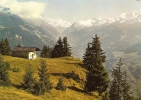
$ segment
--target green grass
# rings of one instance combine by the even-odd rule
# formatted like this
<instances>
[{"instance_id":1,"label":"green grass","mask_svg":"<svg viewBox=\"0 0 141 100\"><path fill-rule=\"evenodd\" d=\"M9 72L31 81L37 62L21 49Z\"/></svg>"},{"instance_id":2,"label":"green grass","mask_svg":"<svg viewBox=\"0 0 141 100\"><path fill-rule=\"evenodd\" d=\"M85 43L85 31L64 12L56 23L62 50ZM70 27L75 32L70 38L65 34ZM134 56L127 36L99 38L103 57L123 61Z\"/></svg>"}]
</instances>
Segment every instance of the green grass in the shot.
<instances>
[{"instance_id":1,"label":"green grass","mask_svg":"<svg viewBox=\"0 0 141 100\"><path fill-rule=\"evenodd\" d=\"M29 100L100 100L100 97L97 96L97 94L89 95L83 92L83 90L84 82L86 74L86 70L82 68L81 67L82 61L78 59L70 57L59 58L49 59L45 59L47 63L48 66L47 67L50 74L51 74L50 79L53 84L54 88L49 92L45 93L45 94L40 96L36 96L26 91L27 90L17 89L18 88L14 87L16 85L17 87L22 82L24 73L25 73L25 69L28 65L30 63L32 68L34 71L34 78L35 76L38 81L38 67L40 67L40 62L41 58L39 58L35 60L29 60L21 58L6 56L4 56L4 60L10 63L11 69L13 68L18 68L21 70L18 72L14 72L11 70L9 72L10 79L12 83L14 86L8 87L0 87L0 100L2 99L7 100ZM67 90L65 91L60 91L55 89L55 87L61 74L62 74L63 79L64 83L67 87ZM72 71L79 76L79 77L81 81L77 82L75 79L70 76L66 76L72 72Z\"/></svg>"}]
</instances>

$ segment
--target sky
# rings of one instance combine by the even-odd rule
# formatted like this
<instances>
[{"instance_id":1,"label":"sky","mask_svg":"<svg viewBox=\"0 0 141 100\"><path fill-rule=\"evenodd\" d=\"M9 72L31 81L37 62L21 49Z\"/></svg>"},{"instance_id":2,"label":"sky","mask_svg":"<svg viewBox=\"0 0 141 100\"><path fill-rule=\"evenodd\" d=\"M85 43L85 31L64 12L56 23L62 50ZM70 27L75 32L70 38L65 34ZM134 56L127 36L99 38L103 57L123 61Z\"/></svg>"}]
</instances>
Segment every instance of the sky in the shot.
<instances>
[{"instance_id":1,"label":"sky","mask_svg":"<svg viewBox=\"0 0 141 100\"><path fill-rule=\"evenodd\" d=\"M118 16L122 13L128 13L132 11L135 11L141 13L141 1L139 0L0 0L0 5L5 6L10 8L12 13L15 14L16 14L22 17L33 18L42 18L42 16L46 16L48 19L53 20L57 20L61 22L72 23L78 21L96 18L97 17L114 17Z\"/></svg>"}]
</instances>

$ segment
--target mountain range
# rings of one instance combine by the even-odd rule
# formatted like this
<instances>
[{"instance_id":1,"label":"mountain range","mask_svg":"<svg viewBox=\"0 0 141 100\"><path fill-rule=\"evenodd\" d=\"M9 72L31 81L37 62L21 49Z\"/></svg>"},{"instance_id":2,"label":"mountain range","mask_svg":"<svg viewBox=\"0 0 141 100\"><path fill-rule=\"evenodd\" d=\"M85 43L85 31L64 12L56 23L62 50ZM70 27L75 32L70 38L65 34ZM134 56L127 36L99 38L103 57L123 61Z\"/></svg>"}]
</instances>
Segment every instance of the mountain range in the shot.
<instances>
[{"instance_id":1,"label":"mountain range","mask_svg":"<svg viewBox=\"0 0 141 100\"><path fill-rule=\"evenodd\" d=\"M122 52L125 54L136 53L139 55L141 54L141 50L139 47L141 44L141 33L140 35L141 29L141 14L140 14L136 12L127 13L123 13L119 16L112 18L106 18L100 17L92 19L89 19L85 21L81 21L75 22L70 26L70 25L71 24L66 21L59 19L55 21L49 19L45 16L41 19L22 18L17 15L15 15L10 13L10 9L2 6L0 6L0 38L8 38L10 42L11 47L13 47L19 43L20 43L24 46L37 46L41 48L44 44L48 45L53 46L55 42L58 38L60 36L62 37L67 36L69 42L73 49L73 55L77 57L82 58L83 55L88 42L91 42L96 33L100 38L101 44L102 42L102 47L106 53L109 57L113 57L114 56L114 52Z\"/></svg>"},{"instance_id":2,"label":"mountain range","mask_svg":"<svg viewBox=\"0 0 141 100\"><path fill-rule=\"evenodd\" d=\"M96 33L100 38L102 45L102 47L107 54L111 54L113 52L121 52L130 53L140 52L138 47L138 50L135 50L138 46L136 45L141 43L140 38L141 40L141 33L140 35L141 29L141 14L139 14L135 12L132 12L128 14L120 14L122 15L114 18L96 18L92 20L82 21L76 22L73 24L62 33L62 36L67 36L69 40L73 46L76 50L80 50L77 52L80 53L81 57L83 55L88 42L92 42L92 37L94 37ZM129 47L134 46L134 50ZM130 50L130 52L128 52L129 50L127 50L130 48Z\"/></svg>"},{"instance_id":3,"label":"mountain range","mask_svg":"<svg viewBox=\"0 0 141 100\"><path fill-rule=\"evenodd\" d=\"M81 59L83 55L88 42L91 42L96 33L100 38L101 44L102 42L102 47L106 53L109 57L113 57L115 53L113 52L122 52L125 54L136 53L139 55L141 54L141 50L139 47L141 44L141 33L140 35L141 29L141 14L140 14L136 12L127 13L123 13L119 16L112 18L104 18L100 17L92 19L89 19L85 21L81 21L75 22L70 26L70 23L67 22L60 19L54 21L50 19L43 15L43 19L22 18L17 15L12 14L10 13L10 9L2 6L0 6L0 38L8 38L10 42L11 47L13 47L19 43L20 43L24 46L36 46L41 47L45 44L52 46L53 46L55 42L58 38L60 36L62 37L67 36L69 42L73 49L72 51L73 51L74 56L80 57Z\"/></svg>"},{"instance_id":4,"label":"mountain range","mask_svg":"<svg viewBox=\"0 0 141 100\"><path fill-rule=\"evenodd\" d=\"M24 46L37 46L41 48L44 44L46 44L52 46L60 34L54 27L48 24L44 21L37 19L33 19L27 20L29 19L24 19L20 17L17 15L12 14L7 10L9 10L8 8L0 7L0 39L3 38L8 38L8 39L10 42L11 47L13 47L19 43Z\"/></svg>"},{"instance_id":5,"label":"mountain range","mask_svg":"<svg viewBox=\"0 0 141 100\"><path fill-rule=\"evenodd\" d=\"M139 78L141 71L140 63L141 59L141 14L134 12L128 13L124 13L119 16L112 18L106 18L100 17L92 19L89 19L85 21L81 21L75 22L71 25L67 22L60 19L54 21L44 16L43 15L43 19L34 19L22 18L17 15L11 14L9 8L7 8L0 6L0 39L4 38L8 38L9 42L10 40L10 45L12 48L16 45L20 43L23 46L36 46L40 48L45 44L46 44L53 47L55 43L59 37L60 36L62 37L67 36L68 40L69 43L72 48L73 56L82 59L82 57L86 49L88 43L92 42L93 37L97 34L100 38L101 45L106 55L107 56L105 65L108 72L110 72L111 68L115 67L116 63L119 58L122 58L124 64L123 65L123 69L127 71L129 76L128 77L131 81L135 82Z\"/></svg>"}]
</instances>

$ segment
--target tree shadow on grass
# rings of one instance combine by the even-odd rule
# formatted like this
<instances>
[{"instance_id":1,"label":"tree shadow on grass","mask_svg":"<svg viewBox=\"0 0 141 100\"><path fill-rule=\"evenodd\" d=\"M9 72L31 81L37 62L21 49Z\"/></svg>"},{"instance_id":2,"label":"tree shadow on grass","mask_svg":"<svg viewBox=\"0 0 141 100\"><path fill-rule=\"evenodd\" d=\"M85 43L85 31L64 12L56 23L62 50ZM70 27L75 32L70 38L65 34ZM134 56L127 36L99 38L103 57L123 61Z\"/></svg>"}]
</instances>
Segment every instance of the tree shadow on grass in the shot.
<instances>
[{"instance_id":1,"label":"tree shadow on grass","mask_svg":"<svg viewBox=\"0 0 141 100\"><path fill-rule=\"evenodd\" d=\"M51 75L56 76L60 76L64 77L68 79L70 78L77 82L80 82L80 79L78 75L73 72L69 73L51 73Z\"/></svg>"},{"instance_id":2,"label":"tree shadow on grass","mask_svg":"<svg viewBox=\"0 0 141 100\"><path fill-rule=\"evenodd\" d=\"M86 93L84 91L74 86L69 86L71 87L66 87L68 88L75 91L83 93Z\"/></svg>"},{"instance_id":3,"label":"tree shadow on grass","mask_svg":"<svg viewBox=\"0 0 141 100\"><path fill-rule=\"evenodd\" d=\"M21 85L13 84L12 85L12 86L18 89L23 89Z\"/></svg>"},{"instance_id":4,"label":"tree shadow on grass","mask_svg":"<svg viewBox=\"0 0 141 100\"><path fill-rule=\"evenodd\" d=\"M73 64L78 67L83 67L83 64L82 63L70 62L66 62L66 64Z\"/></svg>"},{"instance_id":5,"label":"tree shadow on grass","mask_svg":"<svg viewBox=\"0 0 141 100\"><path fill-rule=\"evenodd\" d=\"M51 75L56 76L61 76L67 78L71 78L70 73L50 73Z\"/></svg>"}]
</instances>

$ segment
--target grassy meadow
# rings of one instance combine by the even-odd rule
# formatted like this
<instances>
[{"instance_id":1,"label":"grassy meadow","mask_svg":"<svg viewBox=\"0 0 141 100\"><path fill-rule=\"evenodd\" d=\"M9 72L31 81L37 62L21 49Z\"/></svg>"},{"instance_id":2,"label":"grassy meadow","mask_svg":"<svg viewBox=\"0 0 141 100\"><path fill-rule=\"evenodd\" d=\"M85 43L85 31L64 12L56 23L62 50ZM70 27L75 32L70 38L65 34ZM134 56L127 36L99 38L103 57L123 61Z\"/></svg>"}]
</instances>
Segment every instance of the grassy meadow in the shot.
<instances>
[{"instance_id":1,"label":"grassy meadow","mask_svg":"<svg viewBox=\"0 0 141 100\"><path fill-rule=\"evenodd\" d=\"M82 68L81 67L82 61L76 58L69 57L57 58L52 59L48 58L45 59L47 63L47 67L48 71L50 74L50 79L53 84L53 88L54 87L51 91L39 96L34 95L31 93L18 87L22 81L23 80L23 76L25 72L26 67L30 64L31 64L31 66L34 71L34 76L38 81L38 67L40 67L40 62L41 58L38 58L34 60L29 60L22 58L13 57L9 56L4 56L4 60L10 63L10 66L11 70L9 72L10 79L12 83L12 86L8 87L0 87L0 100L100 100L101 96L100 98L96 93L93 93L93 95L89 95L83 92L84 82L86 74L86 70ZM56 85L57 85L58 79L61 75L62 76L64 83L67 87L67 90L65 91L60 91L55 89ZM18 72L14 72L12 69L19 69L19 71Z\"/></svg>"}]
</instances>

